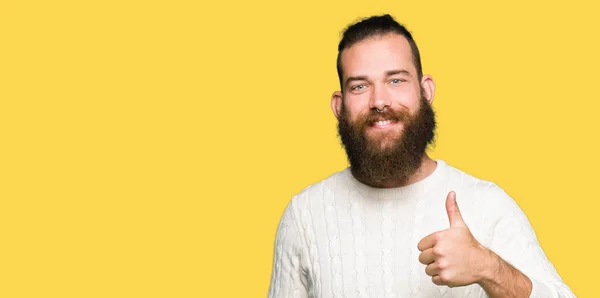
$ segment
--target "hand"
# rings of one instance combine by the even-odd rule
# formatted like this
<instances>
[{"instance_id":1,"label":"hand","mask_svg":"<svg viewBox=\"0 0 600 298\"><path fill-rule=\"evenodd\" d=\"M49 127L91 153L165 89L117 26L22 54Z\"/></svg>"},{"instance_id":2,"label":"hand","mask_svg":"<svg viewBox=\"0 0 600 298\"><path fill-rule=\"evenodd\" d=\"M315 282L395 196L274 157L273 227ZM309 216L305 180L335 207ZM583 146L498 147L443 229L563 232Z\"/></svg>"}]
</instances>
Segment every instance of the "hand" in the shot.
<instances>
[{"instance_id":1,"label":"hand","mask_svg":"<svg viewBox=\"0 0 600 298\"><path fill-rule=\"evenodd\" d=\"M483 246L476 240L463 220L456 201L456 195L453 190L447 195L446 208L450 224L450 228L445 230L436 232L429 235L422 239L418 244L418 249L422 252L419 256L419 260L422 264L427 265L425 269L427 275L432 276L432 281L437 285L446 285L450 287L470 285L481 281L487 275L494 263L493 253Z\"/></svg>"}]
</instances>

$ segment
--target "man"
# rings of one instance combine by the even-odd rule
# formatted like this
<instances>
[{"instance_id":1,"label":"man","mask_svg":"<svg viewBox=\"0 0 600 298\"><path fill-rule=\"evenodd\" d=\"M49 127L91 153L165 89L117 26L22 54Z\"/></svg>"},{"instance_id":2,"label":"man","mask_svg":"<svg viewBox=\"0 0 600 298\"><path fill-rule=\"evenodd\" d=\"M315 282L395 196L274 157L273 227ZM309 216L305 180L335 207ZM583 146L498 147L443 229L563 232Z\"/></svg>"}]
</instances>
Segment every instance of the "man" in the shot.
<instances>
[{"instance_id":1,"label":"man","mask_svg":"<svg viewBox=\"0 0 600 298\"><path fill-rule=\"evenodd\" d=\"M341 90L333 93L331 106L338 121L338 131L348 157L350 167L308 187L292 198L281 219L276 236L274 262L268 297L570 297L574 297L545 255L526 216L510 196L495 184L469 175L440 160L432 160L426 153L426 148L434 140L435 118L431 105L434 97L435 87L432 77L422 73L419 51L410 33L389 15L368 18L349 26L345 31L338 47L337 67Z\"/></svg>"}]
</instances>

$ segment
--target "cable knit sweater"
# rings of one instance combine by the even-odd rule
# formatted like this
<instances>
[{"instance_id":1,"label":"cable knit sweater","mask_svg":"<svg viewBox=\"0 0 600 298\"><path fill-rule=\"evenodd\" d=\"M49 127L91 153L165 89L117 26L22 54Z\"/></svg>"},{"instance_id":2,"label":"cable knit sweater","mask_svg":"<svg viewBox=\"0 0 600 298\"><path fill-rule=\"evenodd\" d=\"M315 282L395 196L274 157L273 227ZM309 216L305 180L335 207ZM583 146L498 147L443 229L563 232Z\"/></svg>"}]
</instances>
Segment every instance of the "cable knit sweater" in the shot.
<instances>
[{"instance_id":1,"label":"cable knit sweater","mask_svg":"<svg viewBox=\"0 0 600 298\"><path fill-rule=\"evenodd\" d=\"M530 278L533 284L533 289L530 297L575 297L567 285L565 285L545 255L527 218L512 198L494 183L475 178L449 165L444 160L436 160L437 166L433 173L424 179L408 186L396 188L373 188L361 183L353 177L349 169L335 173L326 179L308 187L292 198L284 212L277 230L273 267L268 297L372 297L488 297L482 288L475 284L469 286L452 288L435 285L425 273L425 266L419 263L417 244L425 236L449 227L445 204L448 192L454 190L464 220L477 240Z\"/></svg>"}]
</instances>

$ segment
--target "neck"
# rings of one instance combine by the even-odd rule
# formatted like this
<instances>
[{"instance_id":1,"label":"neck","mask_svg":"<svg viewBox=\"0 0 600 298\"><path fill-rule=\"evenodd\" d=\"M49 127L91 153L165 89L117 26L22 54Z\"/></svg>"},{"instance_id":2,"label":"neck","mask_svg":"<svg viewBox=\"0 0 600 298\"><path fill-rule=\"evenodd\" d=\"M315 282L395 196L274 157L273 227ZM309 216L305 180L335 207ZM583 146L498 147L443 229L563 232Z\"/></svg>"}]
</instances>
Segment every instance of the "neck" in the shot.
<instances>
[{"instance_id":1,"label":"neck","mask_svg":"<svg viewBox=\"0 0 600 298\"><path fill-rule=\"evenodd\" d=\"M433 173L437 165L437 163L433 160L426 154L424 154L420 165L418 169L407 179L391 179L385 180L379 183L375 183L363 177L354 177L360 182L373 187L382 188L393 188L400 187L412 184L421 180Z\"/></svg>"}]
</instances>

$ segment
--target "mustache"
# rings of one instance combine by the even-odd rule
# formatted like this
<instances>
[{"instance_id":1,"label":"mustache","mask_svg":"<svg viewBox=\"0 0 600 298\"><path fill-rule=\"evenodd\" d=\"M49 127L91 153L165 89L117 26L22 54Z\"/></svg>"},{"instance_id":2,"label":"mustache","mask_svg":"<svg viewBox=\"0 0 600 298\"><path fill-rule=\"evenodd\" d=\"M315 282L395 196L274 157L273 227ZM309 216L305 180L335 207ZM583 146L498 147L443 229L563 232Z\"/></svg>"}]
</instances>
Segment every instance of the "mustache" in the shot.
<instances>
[{"instance_id":1,"label":"mustache","mask_svg":"<svg viewBox=\"0 0 600 298\"><path fill-rule=\"evenodd\" d=\"M409 121L411 116L407 110L395 110L387 108L382 112L378 112L374 109L372 109L366 114L359 117L356 122L358 124L361 126L366 125L372 125L376 122L381 121L390 120L394 122L405 122Z\"/></svg>"}]
</instances>

